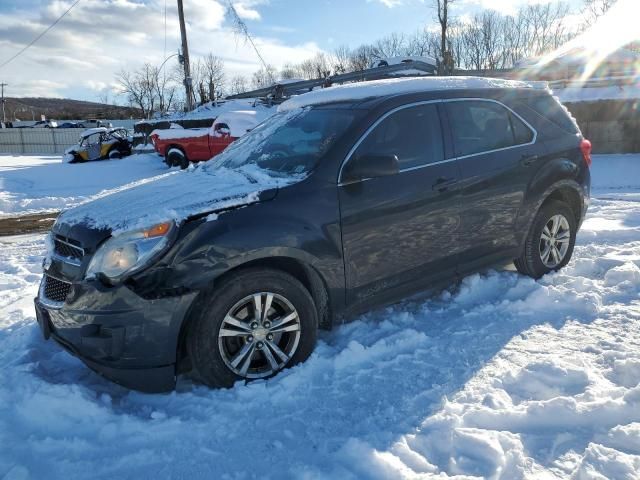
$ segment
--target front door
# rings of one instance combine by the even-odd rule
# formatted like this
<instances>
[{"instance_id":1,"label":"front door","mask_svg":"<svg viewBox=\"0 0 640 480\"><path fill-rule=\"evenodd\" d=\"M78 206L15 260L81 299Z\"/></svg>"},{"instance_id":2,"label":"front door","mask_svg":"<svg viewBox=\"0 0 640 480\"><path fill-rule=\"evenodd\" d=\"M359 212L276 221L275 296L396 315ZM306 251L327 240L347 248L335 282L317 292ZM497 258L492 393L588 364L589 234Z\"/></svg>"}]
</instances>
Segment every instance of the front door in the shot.
<instances>
[{"instance_id":1,"label":"front door","mask_svg":"<svg viewBox=\"0 0 640 480\"><path fill-rule=\"evenodd\" d=\"M407 106L387 114L367 135L349 158L371 155L396 155L399 161L399 173L377 178L366 179L339 186L343 247L347 288L347 303L351 306L388 301L425 287L434 277L453 275L456 269L457 239L460 217L455 185L461 178L455 161L445 159L438 103L426 103L415 106Z\"/></svg>"}]
</instances>

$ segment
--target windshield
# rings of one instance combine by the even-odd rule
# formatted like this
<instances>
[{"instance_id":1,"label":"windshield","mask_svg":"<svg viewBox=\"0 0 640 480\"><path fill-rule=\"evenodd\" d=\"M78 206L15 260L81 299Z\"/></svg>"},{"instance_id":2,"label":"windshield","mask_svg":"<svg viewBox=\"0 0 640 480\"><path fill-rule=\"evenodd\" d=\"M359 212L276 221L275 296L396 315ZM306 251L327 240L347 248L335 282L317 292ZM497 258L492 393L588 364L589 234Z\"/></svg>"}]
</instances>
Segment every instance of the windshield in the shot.
<instances>
[{"instance_id":1,"label":"windshield","mask_svg":"<svg viewBox=\"0 0 640 480\"><path fill-rule=\"evenodd\" d=\"M279 113L271 117L234 143L214 159L210 166L214 168L223 167L234 169L245 167L256 166L272 176L306 175L314 168L318 161L335 143L344 133L354 120L356 114L353 110L323 109L315 109L307 108Z\"/></svg>"}]
</instances>

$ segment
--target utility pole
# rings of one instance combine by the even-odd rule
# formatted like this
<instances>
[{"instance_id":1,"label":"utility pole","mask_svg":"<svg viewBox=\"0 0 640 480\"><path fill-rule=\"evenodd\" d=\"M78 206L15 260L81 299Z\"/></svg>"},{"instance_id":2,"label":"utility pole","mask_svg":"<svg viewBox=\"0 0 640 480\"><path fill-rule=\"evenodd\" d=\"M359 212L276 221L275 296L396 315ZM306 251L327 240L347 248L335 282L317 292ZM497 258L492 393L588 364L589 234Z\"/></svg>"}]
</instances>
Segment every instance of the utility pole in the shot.
<instances>
[{"instance_id":1,"label":"utility pole","mask_svg":"<svg viewBox=\"0 0 640 480\"><path fill-rule=\"evenodd\" d=\"M3 123L6 123L5 104L4 93L4 87L9 85L5 83L0 83L0 88L1 92L0 97L1 97L2 109Z\"/></svg>"},{"instance_id":2,"label":"utility pole","mask_svg":"<svg viewBox=\"0 0 640 480\"><path fill-rule=\"evenodd\" d=\"M184 76L184 82L186 94L186 106L187 110L193 110L193 98L192 79L190 73L189 55L188 50L187 39L182 0L177 0L180 26L183 58Z\"/></svg>"}]
</instances>

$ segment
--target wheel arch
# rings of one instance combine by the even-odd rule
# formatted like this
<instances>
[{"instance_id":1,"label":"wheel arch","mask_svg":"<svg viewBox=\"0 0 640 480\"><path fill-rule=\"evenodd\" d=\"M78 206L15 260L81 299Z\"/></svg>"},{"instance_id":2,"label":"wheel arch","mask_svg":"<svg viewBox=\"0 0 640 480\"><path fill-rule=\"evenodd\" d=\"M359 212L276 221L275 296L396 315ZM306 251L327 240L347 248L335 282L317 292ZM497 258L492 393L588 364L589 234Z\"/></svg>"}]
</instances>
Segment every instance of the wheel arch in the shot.
<instances>
[{"instance_id":1,"label":"wheel arch","mask_svg":"<svg viewBox=\"0 0 640 480\"><path fill-rule=\"evenodd\" d=\"M546 204L551 201L560 201L568 205L574 214L577 226L579 226L583 217L585 206L583 200L584 193L579 183L574 180L567 179L556 182L549 186L540 194L536 195L536 200L531 202L529 207L526 211L526 222L519 224L524 227L520 231L524 232L520 241L522 247L528 233L532 227L536 214Z\"/></svg>"},{"instance_id":2,"label":"wheel arch","mask_svg":"<svg viewBox=\"0 0 640 480\"><path fill-rule=\"evenodd\" d=\"M314 301L318 315L318 327L327 330L332 329L333 321L333 314L327 286L320 273L310 264L300 259L289 256L268 256L270 257L255 258L235 266L214 279L206 288L201 289L181 323L177 341L176 362L177 370L181 370L181 365L188 361L186 349L186 340L188 331L193 319L201 307L204 300L211 291L220 283L225 281L228 277L241 271L256 268L261 268L279 271L289 274L301 282L310 293Z\"/></svg>"}]
</instances>

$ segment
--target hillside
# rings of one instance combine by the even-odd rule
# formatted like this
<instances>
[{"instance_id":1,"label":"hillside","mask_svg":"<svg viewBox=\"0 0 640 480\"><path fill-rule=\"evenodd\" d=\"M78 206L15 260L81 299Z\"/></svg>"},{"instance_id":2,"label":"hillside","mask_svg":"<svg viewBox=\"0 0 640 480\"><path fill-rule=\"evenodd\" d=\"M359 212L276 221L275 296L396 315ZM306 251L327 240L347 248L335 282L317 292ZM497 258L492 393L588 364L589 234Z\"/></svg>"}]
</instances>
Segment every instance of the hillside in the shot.
<instances>
[{"instance_id":1,"label":"hillside","mask_svg":"<svg viewBox=\"0 0 640 480\"><path fill-rule=\"evenodd\" d=\"M57 120L99 118L119 119L140 118L139 109L122 106L118 106L79 100L55 98L17 98L7 97L5 106L7 119L31 120L33 119L40 120L40 115L44 115L48 118Z\"/></svg>"}]
</instances>

